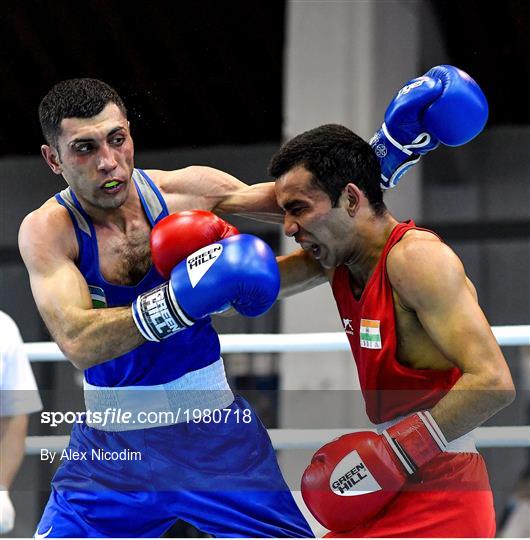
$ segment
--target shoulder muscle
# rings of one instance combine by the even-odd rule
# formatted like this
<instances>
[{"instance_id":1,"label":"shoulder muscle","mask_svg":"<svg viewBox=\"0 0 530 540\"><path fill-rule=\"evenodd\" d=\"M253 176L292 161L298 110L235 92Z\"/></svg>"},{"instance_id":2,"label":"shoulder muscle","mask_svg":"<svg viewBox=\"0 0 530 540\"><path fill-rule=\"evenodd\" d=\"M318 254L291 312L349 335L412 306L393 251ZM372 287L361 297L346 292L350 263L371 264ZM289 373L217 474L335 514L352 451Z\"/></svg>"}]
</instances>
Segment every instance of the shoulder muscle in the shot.
<instances>
[{"instance_id":1,"label":"shoulder muscle","mask_svg":"<svg viewBox=\"0 0 530 540\"><path fill-rule=\"evenodd\" d=\"M432 234L417 231L421 234L406 236L390 251L387 261L387 270L390 281L405 308L411 308L415 310L429 307L430 303L443 301L460 292L463 288L468 289L467 280L463 266L456 254L445 244Z\"/></svg>"},{"instance_id":2,"label":"shoulder muscle","mask_svg":"<svg viewBox=\"0 0 530 540\"><path fill-rule=\"evenodd\" d=\"M21 254L30 271L35 267L37 268L43 264L47 265L51 262L58 259L68 259L75 260L78 255L78 247L74 229L66 209L53 200L49 200L43 206L27 215L24 219L19 230L19 246Z\"/></svg>"}]
</instances>

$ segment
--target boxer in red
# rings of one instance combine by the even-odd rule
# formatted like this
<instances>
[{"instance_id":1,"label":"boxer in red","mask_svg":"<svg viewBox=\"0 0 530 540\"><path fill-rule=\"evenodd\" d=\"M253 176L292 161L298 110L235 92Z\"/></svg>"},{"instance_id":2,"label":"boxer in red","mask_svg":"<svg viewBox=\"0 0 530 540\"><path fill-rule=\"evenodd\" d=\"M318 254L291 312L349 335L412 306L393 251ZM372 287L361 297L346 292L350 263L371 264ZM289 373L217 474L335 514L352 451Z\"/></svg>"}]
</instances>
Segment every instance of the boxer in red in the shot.
<instances>
[{"instance_id":1,"label":"boxer in red","mask_svg":"<svg viewBox=\"0 0 530 540\"><path fill-rule=\"evenodd\" d=\"M514 399L514 387L508 367L477 300L476 292L456 254L432 232L419 228L411 221L398 223L384 205L381 190L395 185L404 171L439 143L461 145L481 131L487 116L487 104L475 82L457 69L442 65L404 86L386 112L385 123L370 145L342 126L328 124L304 133L287 142L272 159L270 173L275 178L278 202L285 211L284 229L303 249L280 260L283 296L327 279L330 283L357 367L369 418L378 426L377 432L359 432L336 439L316 452L302 479L302 496L314 516L337 537L493 537L496 529L492 495L483 459L476 451L470 432Z\"/></svg>"}]
</instances>

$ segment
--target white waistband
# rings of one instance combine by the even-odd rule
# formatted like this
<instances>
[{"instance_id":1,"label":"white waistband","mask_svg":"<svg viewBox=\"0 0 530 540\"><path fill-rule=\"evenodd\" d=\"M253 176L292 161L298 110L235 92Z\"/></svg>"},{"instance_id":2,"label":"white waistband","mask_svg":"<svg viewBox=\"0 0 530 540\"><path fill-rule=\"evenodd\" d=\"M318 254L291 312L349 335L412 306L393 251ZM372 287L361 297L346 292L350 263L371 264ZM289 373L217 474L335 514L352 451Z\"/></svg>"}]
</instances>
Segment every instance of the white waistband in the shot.
<instances>
[{"instance_id":1,"label":"white waistband","mask_svg":"<svg viewBox=\"0 0 530 540\"><path fill-rule=\"evenodd\" d=\"M469 433L449 442L444 452L461 453L478 453L475 444L473 436ZM381 434L386 429L394 425L404 418L406 416L400 416L390 421L375 425L378 434Z\"/></svg>"},{"instance_id":2,"label":"white waistband","mask_svg":"<svg viewBox=\"0 0 530 540\"><path fill-rule=\"evenodd\" d=\"M233 402L234 396L227 382L223 361L220 359L209 366L187 373L179 378L164 384L147 386L107 387L94 386L84 380L84 395L87 414L85 423L90 427L105 431L125 431L165 426L185 422L192 422L214 410L226 408Z\"/></svg>"}]
</instances>

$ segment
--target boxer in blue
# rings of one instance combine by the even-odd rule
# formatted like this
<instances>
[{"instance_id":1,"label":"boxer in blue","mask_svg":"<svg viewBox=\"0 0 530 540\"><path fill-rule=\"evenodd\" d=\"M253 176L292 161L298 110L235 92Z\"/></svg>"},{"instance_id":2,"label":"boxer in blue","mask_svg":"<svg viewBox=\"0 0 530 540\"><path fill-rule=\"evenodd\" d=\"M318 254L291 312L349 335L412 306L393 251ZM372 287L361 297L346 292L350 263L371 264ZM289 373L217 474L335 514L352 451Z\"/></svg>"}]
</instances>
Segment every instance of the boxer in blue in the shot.
<instances>
[{"instance_id":1,"label":"boxer in blue","mask_svg":"<svg viewBox=\"0 0 530 540\"><path fill-rule=\"evenodd\" d=\"M19 237L20 250L29 273L35 302L52 336L69 360L85 373L86 420L73 428L67 454L52 482L52 491L35 537L160 537L179 517L216 537L306 537L313 536L281 475L268 434L247 402L233 395L226 380L218 339L208 315L232 307L247 316L256 316L270 308L279 291L279 273L273 253L261 240L249 235L238 235L216 216L200 213L196 219L210 219L213 227L193 226L193 215L164 229L165 241L152 258L167 258L163 251L174 244L188 253L205 246L199 254L179 262L180 251L168 269L169 279L164 278L151 263L149 241L152 228L166 216L188 209L228 213L279 213L272 183L249 187L226 173L203 166L171 171L134 169L134 153L125 106L115 91L104 83L93 79L76 79L58 83L41 102L39 113L45 141L41 153L53 172L63 176L69 186L23 220ZM141 421L148 412L172 413L147 424ZM202 239L205 228L211 233Z\"/></svg>"}]
</instances>

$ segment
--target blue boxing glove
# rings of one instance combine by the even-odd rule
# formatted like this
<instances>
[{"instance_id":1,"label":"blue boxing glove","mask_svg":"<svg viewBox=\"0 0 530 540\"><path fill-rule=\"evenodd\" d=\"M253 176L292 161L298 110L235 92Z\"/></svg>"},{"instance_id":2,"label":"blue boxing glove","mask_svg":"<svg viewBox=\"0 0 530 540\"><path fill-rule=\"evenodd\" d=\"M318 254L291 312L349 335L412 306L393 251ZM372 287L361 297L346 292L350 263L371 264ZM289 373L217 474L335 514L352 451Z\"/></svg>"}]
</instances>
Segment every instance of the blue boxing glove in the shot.
<instances>
[{"instance_id":1,"label":"blue boxing glove","mask_svg":"<svg viewBox=\"0 0 530 540\"><path fill-rule=\"evenodd\" d=\"M424 76L411 80L399 91L386 110L384 122L381 129L369 141L379 160L381 168L381 189L388 189L394 187L405 172L418 162L421 156L437 147L439 143L450 146L459 146L468 142L480 133L486 124L488 113L488 106L486 98L477 83L467 74L458 68L448 65L441 65L430 69Z\"/></svg>"},{"instance_id":2,"label":"blue boxing glove","mask_svg":"<svg viewBox=\"0 0 530 540\"><path fill-rule=\"evenodd\" d=\"M181 262L172 270L170 280L156 288L140 295L132 305L133 318L141 334L149 341L159 341L193 325L195 321L210 314L221 312L233 306L240 314L250 317L258 316L264 313L272 306L278 295L280 286L280 276L274 253L266 243L252 235L240 234L199 249Z\"/></svg>"}]
</instances>

